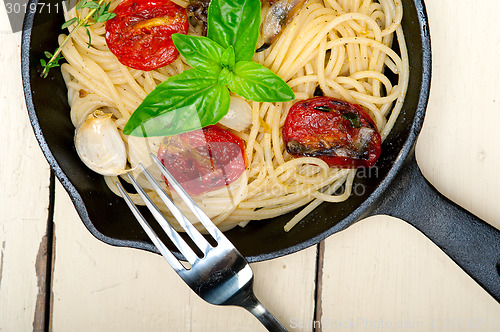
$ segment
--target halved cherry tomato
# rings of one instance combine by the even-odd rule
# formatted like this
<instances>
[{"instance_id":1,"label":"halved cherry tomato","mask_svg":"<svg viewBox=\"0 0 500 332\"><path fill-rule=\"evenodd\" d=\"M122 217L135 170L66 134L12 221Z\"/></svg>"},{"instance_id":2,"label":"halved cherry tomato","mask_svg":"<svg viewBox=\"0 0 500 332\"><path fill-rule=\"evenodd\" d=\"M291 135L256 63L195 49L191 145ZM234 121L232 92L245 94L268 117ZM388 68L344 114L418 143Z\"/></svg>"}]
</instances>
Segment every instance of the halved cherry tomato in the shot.
<instances>
[{"instance_id":1,"label":"halved cherry tomato","mask_svg":"<svg viewBox=\"0 0 500 332\"><path fill-rule=\"evenodd\" d=\"M223 187L233 182L241 176L247 166L244 141L228 131L212 124L202 129L173 136L166 137L157 154L160 160L174 177L190 195L197 195Z\"/></svg>"},{"instance_id":2,"label":"halved cherry tomato","mask_svg":"<svg viewBox=\"0 0 500 332\"><path fill-rule=\"evenodd\" d=\"M187 14L185 9L169 0L125 0L117 6L113 12L117 15L106 23L106 42L111 52L116 55L120 63L135 69L149 71L169 64L177 58L178 52L170 36L175 33L186 34L189 26Z\"/></svg>"},{"instance_id":3,"label":"halved cherry tomato","mask_svg":"<svg viewBox=\"0 0 500 332\"><path fill-rule=\"evenodd\" d=\"M377 130L373 121L360 105L328 97L317 97L296 103L290 108L282 130L284 142L288 153L296 157L303 156L317 157L323 160L331 167L352 168L373 166L379 157L381 150L381 137Z\"/></svg>"}]
</instances>

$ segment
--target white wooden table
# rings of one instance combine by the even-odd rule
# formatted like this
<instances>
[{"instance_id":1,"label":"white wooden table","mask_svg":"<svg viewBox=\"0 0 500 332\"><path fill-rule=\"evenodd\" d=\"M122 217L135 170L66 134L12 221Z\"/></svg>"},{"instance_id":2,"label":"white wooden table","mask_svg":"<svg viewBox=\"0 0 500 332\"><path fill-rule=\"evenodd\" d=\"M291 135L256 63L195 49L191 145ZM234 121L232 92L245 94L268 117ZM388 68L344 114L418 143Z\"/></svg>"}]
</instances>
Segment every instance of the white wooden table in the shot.
<instances>
[{"instance_id":1,"label":"white wooden table","mask_svg":"<svg viewBox=\"0 0 500 332\"><path fill-rule=\"evenodd\" d=\"M131 249L111 247L95 239L84 227L62 187L50 177L50 170L36 142L26 112L20 78L20 34L2 32L0 36L0 272L0 331L218 331L263 331L258 321L242 309L214 307L197 298L158 255ZM422 234L401 220L379 215L360 222L347 230L332 236L317 247L271 261L253 264L256 277L256 293L291 331L500 331L500 305ZM424 127L417 146L417 158L426 177L445 195L500 229L500 211L497 203L500 196L500 157L498 153L500 118L500 37L498 27L499 1L426 0L430 20L433 49L433 75L431 96ZM5 13L1 6L0 26L5 27Z\"/></svg>"}]
</instances>

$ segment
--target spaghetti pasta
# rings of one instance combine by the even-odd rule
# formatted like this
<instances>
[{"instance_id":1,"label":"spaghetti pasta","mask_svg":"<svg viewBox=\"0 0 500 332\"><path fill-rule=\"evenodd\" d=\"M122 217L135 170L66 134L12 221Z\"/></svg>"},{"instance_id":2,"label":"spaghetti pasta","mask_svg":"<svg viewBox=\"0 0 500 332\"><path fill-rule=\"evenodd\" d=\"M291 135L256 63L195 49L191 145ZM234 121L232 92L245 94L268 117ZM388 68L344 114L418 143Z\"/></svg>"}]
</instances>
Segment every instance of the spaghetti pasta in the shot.
<instances>
[{"instance_id":1,"label":"spaghetti pasta","mask_svg":"<svg viewBox=\"0 0 500 332\"><path fill-rule=\"evenodd\" d=\"M275 42L267 50L254 54L254 60L269 68L289 84L298 100L311 98L318 88L327 96L341 99L361 105L374 121L382 139L386 138L401 110L409 79L409 66L404 36L401 26L403 10L400 0L309 0ZM285 227L287 231L323 201L338 202L345 200L350 196L356 170L331 168L321 159L310 157L294 158L287 153L282 139L281 128L293 102L277 103L249 102L252 110L252 124L248 130L233 133L245 141L248 167L239 179L225 187L194 197L196 201L220 229L227 230L239 225L244 226L248 221L271 218L304 207ZM104 37L106 24L94 23L89 28L92 43L89 48L86 31L78 31L62 51L67 63L62 65L62 72L68 88L68 97L73 125L77 128L87 116L97 109L113 113L120 132L133 112L150 91L169 77L191 68L180 56L167 66L151 71L143 71L124 67L108 49ZM162 137L138 138L121 134L127 147L129 164L143 187L148 189L148 184L135 169L138 163L151 165L149 152L157 153ZM201 24L191 24L188 34L199 35L203 30ZM84 15L88 9L78 12L73 9L66 12L66 19ZM171 193L175 201L189 217L190 211ZM112 177L105 177L110 189L117 193ZM386 75L387 71L397 78L397 82L391 81ZM115 0L111 2L110 12L121 2ZM161 175L151 166L152 173L161 181ZM173 0L184 8L188 3L182 0ZM340 195L333 194L343 185L345 191ZM157 204L162 205L151 190L150 195ZM398 54L392 49L392 43L397 43ZM263 6L262 16L266 14L268 6ZM141 200L133 196L138 205Z\"/></svg>"}]
</instances>

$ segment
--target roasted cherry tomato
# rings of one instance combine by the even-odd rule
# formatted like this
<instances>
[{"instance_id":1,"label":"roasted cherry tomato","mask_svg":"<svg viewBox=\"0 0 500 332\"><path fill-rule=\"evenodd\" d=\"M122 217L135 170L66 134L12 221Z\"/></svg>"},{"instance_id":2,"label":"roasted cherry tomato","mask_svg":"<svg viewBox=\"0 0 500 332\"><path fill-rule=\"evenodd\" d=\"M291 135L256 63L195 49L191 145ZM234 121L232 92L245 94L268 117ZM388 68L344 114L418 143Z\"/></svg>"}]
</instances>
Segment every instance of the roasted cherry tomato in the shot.
<instances>
[{"instance_id":1,"label":"roasted cherry tomato","mask_svg":"<svg viewBox=\"0 0 500 332\"><path fill-rule=\"evenodd\" d=\"M169 64L177 58L178 52L171 38L171 34L178 33L186 34L189 26L187 14L185 9L169 0L125 0L117 6L114 12L117 16L106 22L106 42L111 52L116 55L120 63L135 69L149 71Z\"/></svg>"},{"instance_id":2,"label":"roasted cherry tomato","mask_svg":"<svg viewBox=\"0 0 500 332\"><path fill-rule=\"evenodd\" d=\"M223 187L239 178L246 168L247 164L245 152L245 146L243 140L231 133L217 126L213 125L201 129L173 136L166 137L157 154L160 160L176 179L190 195L197 195Z\"/></svg>"},{"instance_id":3,"label":"roasted cherry tomato","mask_svg":"<svg viewBox=\"0 0 500 332\"><path fill-rule=\"evenodd\" d=\"M283 127L283 138L288 153L296 157L303 156L317 157L323 160L331 167L349 168L364 167L370 167L374 165L380 155L381 149L381 137L377 130L373 121L367 113L359 105L340 100L327 97L317 97L296 103L290 109Z\"/></svg>"}]
</instances>

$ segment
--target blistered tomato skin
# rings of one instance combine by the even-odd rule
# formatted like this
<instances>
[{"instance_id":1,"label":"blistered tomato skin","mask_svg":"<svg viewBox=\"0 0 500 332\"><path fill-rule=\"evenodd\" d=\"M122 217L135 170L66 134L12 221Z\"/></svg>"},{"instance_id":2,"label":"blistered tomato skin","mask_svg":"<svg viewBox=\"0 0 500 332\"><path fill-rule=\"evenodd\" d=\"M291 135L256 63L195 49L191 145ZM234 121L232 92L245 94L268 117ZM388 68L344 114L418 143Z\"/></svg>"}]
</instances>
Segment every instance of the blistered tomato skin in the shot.
<instances>
[{"instance_id":1,"label":"blistered tomato skin","mask_svg":"<svg viewBox=\"0 0 500 332\"><path fill-rule=\"evenodd\" d=\"M166 137L157 154L158 158L185 190L189 194L195 196L223 187L237 180L245 170L247 165L244 142L237 136L213 124L202 129L177 135Z\"/></svg>"},{"instance_id":2,"label":"blistered tomato skin","mask_svg":"<svg viewBox=\"0 0 500 332\"><path fill-rule=\"evenodd\" d=\"M116 7L114 12L117 16L107 22L105 38L109 49L118 59L122 64L135 69L148 71L162 67L171 63L177 58L178 52L173 43L171 36L175 33L187 34L189 25L186 10L169 0L125 0Z\"/></svg>"},{"instance_id":3,"label":"blistered tomato skin","mask_svg":"<svg viewBox=\"0 0 500 332\"><path fill-rule=\"evenodd\" d=\"M317 157L323 160L331 167L348 168L371 167L375 164L380 155L381 149L381 138L372 119L359 105L328 97L318 97L298 102L290 108L282 130L284 142L288 153L296 157L306 156Z\"/></svg>"}]
</instances>

